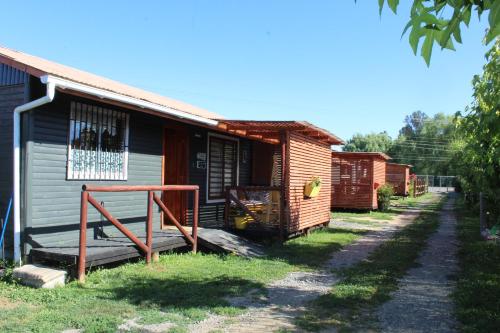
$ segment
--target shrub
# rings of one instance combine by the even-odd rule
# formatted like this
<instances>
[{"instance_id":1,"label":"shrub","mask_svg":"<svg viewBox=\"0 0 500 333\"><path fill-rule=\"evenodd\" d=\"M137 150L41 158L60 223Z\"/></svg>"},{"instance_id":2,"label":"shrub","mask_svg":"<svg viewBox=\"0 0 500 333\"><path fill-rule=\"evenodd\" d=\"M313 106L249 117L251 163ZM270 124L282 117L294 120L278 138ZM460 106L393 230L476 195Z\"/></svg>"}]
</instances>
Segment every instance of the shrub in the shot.
<instances>
[{"instance_id":1,"label":"shrub","mask_svg":"<svg viewBox=\"0 0 500 333\"><path fill-rule=\"evenodd\" d=\"M392 186L388 184L383 185L377 189L377 195L378 209L381 211L388 211L390 206L390 200L393 195L394 195L394 191Z\"/></svg>"}]
</instances>

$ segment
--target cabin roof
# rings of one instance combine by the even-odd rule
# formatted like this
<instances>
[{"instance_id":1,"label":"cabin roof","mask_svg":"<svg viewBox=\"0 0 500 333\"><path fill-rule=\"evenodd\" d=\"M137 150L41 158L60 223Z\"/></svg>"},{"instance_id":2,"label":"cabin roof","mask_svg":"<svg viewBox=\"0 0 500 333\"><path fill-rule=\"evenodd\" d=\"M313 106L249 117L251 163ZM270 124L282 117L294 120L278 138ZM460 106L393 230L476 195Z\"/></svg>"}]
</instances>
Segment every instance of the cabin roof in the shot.
<instances>
[{"instance_id":1,"label":"cabin roof","mask_svg":"<svg viewBox=\"0 0 500 333\"><path fill-rule=\"evenodd\" d=\"M57 77L77 83L111 92L176 110L188 113L197 116L209 119L223 118L222 116L195 106L137 88L100 76L57 63L41 58L21 52L4 47L0 45L0 62L26 72L31 75L38 77L49 75Z\"/></svg>"},{"instance_id":2,"label":"cabin roof","mask_svg":"<svg viewBox=\"0 0 500 333\"><path fill-rule=\"evenodd\" d=\"M332 151L332 157L339 157L360 158L379 158L387 161L387 160L391 159L391 157L384 153L380 152L346 152L344 151L340 152L336 151Z\"/></svg>"},{"instance_id":3,"label":"cabin roof","mask_svg":"<svg viewBox=\"0 0 500 333\"><path fill-rule=\"evenodd\" d=\"M414 166L410 164L396 163L392 162L388 162L388 164L394 165L407 167L410 168Z\"/></svg>"},{"instance_id":4,"label":"cabin roof","mask_svg":"<svg viewBox=\"0 0 500 333\"><path fill-rule=\"evenodd\" d=\"M328 131L305 121L268 121L246 120L230 120L220 119L218 127L221 129L230 133L264 141L271 143L278 143L280 139L280 133L283 131L289 131L296 132L320 142L331 145L340 145L345 143L341 139Z\"/></svg>"}]
</instances>

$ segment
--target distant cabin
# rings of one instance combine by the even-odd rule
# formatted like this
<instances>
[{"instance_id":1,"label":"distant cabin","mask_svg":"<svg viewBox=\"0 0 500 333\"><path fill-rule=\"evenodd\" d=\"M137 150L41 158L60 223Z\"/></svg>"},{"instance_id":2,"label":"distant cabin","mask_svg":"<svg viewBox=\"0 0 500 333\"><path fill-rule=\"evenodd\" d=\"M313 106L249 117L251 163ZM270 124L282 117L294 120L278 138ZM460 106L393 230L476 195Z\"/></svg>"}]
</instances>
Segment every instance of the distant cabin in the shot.
<instances>
[{"instance_id":1,"label":"distant cabin","mask_svg":"<svg viewBox=\"0 0 500 333\"><path fill-rule=\"evenodd\" d=\"M394 189L395 195L401 196L405 196L409 195L410 177L410 169L412 166L407 164L387 163L386 170L386 183L391 184Z\"/></svg>"},{"instance_id":2,"label":"distant cabin","mask_svg":"<svg viewBox=\"0 0 500 333\"><path fill-rule=\"evenodd\" d=\"M377 209L377 189L386 183L386 162L391 158L384 153L374 152L337 152L333 151L331 154L332 172L331 201L331 207L335 209L359 209L368 210Z\"/></svg>"}]
</instances>

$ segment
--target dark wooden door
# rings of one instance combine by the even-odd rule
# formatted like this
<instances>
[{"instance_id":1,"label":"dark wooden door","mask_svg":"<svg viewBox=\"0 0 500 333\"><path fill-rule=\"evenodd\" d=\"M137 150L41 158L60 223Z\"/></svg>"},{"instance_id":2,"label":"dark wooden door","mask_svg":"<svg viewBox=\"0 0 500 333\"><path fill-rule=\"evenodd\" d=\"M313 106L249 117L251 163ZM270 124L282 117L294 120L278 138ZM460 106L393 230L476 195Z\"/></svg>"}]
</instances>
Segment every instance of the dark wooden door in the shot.
<instances>
[{"instance_id":1,"label":"dark wooden door","mask_svg":"<svg viewBox=\"0 0 500 333\"><path fill-rule=\"evenodd\" d=\"M164 162L163 179L165 185L177 185L188 184L188 137L187 132L184 128L178 127L170 127L165 129L164 134ZM175 218L184 226L187 222L187 192L183 191L167 191L163 193L163 200L168 209L172 212ZM173 224L164 214L163 219L163 225L169 225Z\"/></svg>"}]
</instances>

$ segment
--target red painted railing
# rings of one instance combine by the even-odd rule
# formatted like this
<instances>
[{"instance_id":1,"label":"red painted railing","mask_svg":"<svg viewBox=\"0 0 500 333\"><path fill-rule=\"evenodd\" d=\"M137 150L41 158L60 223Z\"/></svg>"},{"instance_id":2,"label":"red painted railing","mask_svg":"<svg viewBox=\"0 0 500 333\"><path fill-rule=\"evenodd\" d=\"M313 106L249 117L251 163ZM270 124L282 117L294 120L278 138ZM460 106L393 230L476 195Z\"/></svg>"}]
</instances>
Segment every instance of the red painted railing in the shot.
<instances>
[{"instance_id":1,"label":"red painted railing","mask_svg":"<svg viewBox=\"0 0 500 333\"><path fill-rule=\"evenodd\" d=\"M85 279L86 255L86 240L88 208L88 203L95 207L102 215L122 233L134 243L146 256L146 262L149 264L151 260L153 240L152 234L153 224L153 203L156 203L162 211L184 236L192 246L193 252L197 252L197 233L199 209L199 187L196 185L174 185L152 186L143 185L127 186L105 186L83 185L81 196L80 225L78 272L78 278L82 283ZM145 244L118 220L109 213L95 198L91 196L90 192L138 192L137 191L148 192L147 207L146 232L146 242ZM194 191L193 202L193 222L191 235L186 231L158 196L154 192L157 191Z\"/></svg>"}]
</instances>

